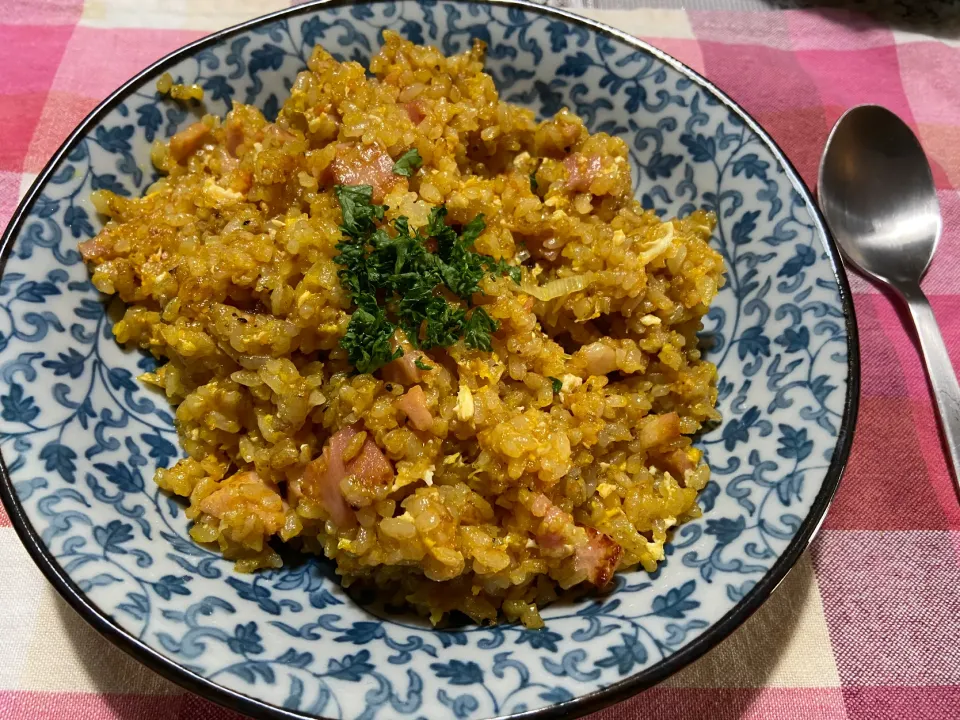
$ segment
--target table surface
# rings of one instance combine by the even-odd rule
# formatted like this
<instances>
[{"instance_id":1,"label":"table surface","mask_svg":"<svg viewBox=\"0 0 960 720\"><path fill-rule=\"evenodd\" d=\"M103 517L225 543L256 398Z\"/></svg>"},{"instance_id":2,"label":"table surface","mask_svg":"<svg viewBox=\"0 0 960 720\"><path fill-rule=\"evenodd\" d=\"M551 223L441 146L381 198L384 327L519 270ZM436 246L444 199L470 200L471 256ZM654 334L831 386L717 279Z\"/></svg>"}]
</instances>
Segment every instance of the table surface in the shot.
<instances>
[{"instance_id":1,"label":"table surface","mask_svg":"<svg viewBox=\"0 0 960 720\"><path fill-rule=\"evenodd\" d=\"M767 604L713 652L656 688L593 716L594 720L656 717L660 720L883 720L953 720L960 717L960 508L953 493L918 352L895 304L862 279L851 275L860 334L863 378L859 425L847 473L818 538ZM827 132L845 109L860 103L879 103L895 111L915 129L932 161L945 227L939 252L925 282L956 367L960 367L960 76L960 3L901 0L887 2L811 0L575 0L562 5L646 39L707 76L737 101L772 134L812 188ZM215 30L283 6L276 0L0 0L0 228L52 153L84 115L128 77L171 50ZM60 599L34 566L0 510L0 720L240 720L240 716L187 693L144 668L101 638Z\"/></svg>"}]
</instances>

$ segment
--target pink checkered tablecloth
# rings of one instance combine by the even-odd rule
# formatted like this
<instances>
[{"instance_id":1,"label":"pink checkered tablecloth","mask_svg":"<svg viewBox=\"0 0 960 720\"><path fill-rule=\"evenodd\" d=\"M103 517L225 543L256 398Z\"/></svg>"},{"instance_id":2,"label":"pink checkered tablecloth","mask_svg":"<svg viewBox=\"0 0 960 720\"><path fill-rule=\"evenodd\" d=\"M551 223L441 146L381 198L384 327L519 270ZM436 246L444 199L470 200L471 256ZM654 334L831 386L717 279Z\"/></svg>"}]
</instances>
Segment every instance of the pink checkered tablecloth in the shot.
<instances>
[{"instance_id":1,"label":"pink checkered tablecloth","mask_svg":"<svg viewBox=\"0 0 960 720\"><path fill-rule=\"evenodd\" d=\"M716 650L658 687L592 717L596 720L655 718L659 720L960 720L960 508L953 493L918 352L893 303L862 279L852 276L860 332L863 376L859 426L849 468L818 539L766 605ZM886 105L912 125L932 160L945 226L941 248L925 283L955 363L960 368L960 40L960 3L901 0L853 1L806 0L803 5L773 0L570 0L567 7L644 38L706 75L745 107L783 147L808 184L814 185L819 155L833 122L850 106L868 102ZM282 0L0 0L0 226L10 218L18 201L52 153L86 113L128 77L171 50L215 30L284 6ZM240 720L240 716L191 695L153 674L99 637L56 594L33 565L0 510L0 720Z\"/></svg>"}]
</instances>

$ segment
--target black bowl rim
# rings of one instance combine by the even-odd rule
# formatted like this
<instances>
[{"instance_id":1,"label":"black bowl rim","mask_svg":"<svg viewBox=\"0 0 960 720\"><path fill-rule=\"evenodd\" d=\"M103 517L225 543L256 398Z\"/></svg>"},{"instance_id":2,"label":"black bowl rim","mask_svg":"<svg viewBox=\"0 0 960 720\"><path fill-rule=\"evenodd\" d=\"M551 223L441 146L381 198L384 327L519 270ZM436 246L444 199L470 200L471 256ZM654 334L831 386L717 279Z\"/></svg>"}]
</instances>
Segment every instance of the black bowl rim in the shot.
<instances>
[{"instance_id":1,"label":"black bowl rim","mask_svg":"<svg viewBox=\"0 0 960 720\"><path fill-rule=\"evenodd\" d=\"M859 406L860 372L859 342L852 295L835 242L818 207L798 172L768 133L722 90L688 66L641 40L609 26L562 9L545 6L526 0L485 0L490 3L563 19L647 52L711 93L765 142L811 210L816 228L825 242L844 312L847 337L847 392L835 450L818 495L786 550L749 593L706 631L671 656L631 676L606 687L562 703L517 714L500 716L492 720L557 720L585 715L637 694L672 675L716 646L756 611L782 581L821 528L849 457ZM71 607L107 639L157 673L188 690L238 712L271 720L324 720L315 716L286 710L215 683L183 667L124 630L84 594L47 549L18 500L5 462L0 454L0 497L12 524L35 564ZM314 0L249 20L212 34L177 49L132 77L102 102L72 132L41 171L18 206L0 241L0 277L4 272L12 245L33 205L57 165L86 133L141 83L199 50L266 23L323 9L391 0ZM463 0L442 0L461 4Z\"/></svg>"}]
</instances>

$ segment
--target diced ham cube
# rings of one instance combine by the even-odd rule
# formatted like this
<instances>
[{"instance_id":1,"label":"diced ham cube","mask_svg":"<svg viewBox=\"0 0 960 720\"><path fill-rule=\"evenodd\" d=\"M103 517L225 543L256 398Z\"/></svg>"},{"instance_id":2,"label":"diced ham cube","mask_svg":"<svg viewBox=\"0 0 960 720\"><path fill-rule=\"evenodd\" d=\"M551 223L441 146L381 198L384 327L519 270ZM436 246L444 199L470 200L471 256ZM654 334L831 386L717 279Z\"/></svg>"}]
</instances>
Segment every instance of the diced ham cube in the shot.
<instances>
[{"instance_id":1,"label":"diced ham cube","mask_svg":"<svg viewBox=\"0 0 960 720\"><path fill-rule=\"evenodd\" d=\"M343 454L349 442L359 431L354 427L346 427L334 434L319 457L307 464L303 478L303 493L320 500L336 525L343 528L352 526L356 520L355 513L343 497L340 484L345 477L352 475L371 485L382 485L391 481L394 476L392 465L378 448L372 438L368 437L359 453L346 464L343 460Z\"/></svg>"},{"instance_id":2,"label":"diced ham cube","mask_svg":"<svg viewBox=\"0 0 960 720\"><path fill-rule=\"evenodd\" d=\"M345 465L345 476L351 475L360 479L366 486L382 486L392 483L394 476L393 467L372 438L368 438L357 456Z\"/></svg>"},{"instance_id":3,"label":"diced ham cube","mask_svg":"<svg viewBox=\"0 0 960 720\"><path fill-rule=\"evenodd\" d=\"M260 112L251 106L237 105L227 114L223 124L224 134L224 144L228 152L238 158L241 144L248 153L257 142L263 141L264 135L265 120Z\"/></svg>"},{"instance_id":4,"label":"diced ham cube","mask_svg":"<svg viewBox=\"0 0 960 720\"><path fill-rule=\"evenodd\" d=\"M93 261L101 262L110 259L112 252L112 246L101 234L78 244L79 251L83 259L88 262Z\"/></svg>"},{"instance_id":5,"label":"diced ham cube","mask_svg":"<svg viewBox=\"0 0 960 720\"><path fill-rule=\"evenodd\" d=\"M395 350L399 348L403 351L403 355L382 367L381 374L384 380L405 385L412 385L418 383L422 380L422 371L416 365L418 360L422 363L432 367L433 363L426 360L426 356L423 352L413 349L413 346L399 330L391 340L391 347Z\"/></svg>"},{"instance_id":6,"label":"diced ham cube","mask_svg":"<svg viewBox=\"0 0 960 720\"><path fill-rule=\"evenodd\" d=\"M646 448L651 448L663 445L679 438L681 434L679 418L676 412L671 412L656 416L642 427L639 438L642 445Z\"/></svg>"},{"instance_id":7,"label":"diced ham cube","mask_svg":"<svg viewBox=\"0 0 960 720\"><path fill-rule=\"evenodd\" d=\"M549 556L555 554L559 551L562 551L566 544L566 540L562 534L551 532L538 533L536 537L538 543L543 554Z\"/></svg>"},{"instance_id":8,"label":"diced ham cube","mask_svg":"<svg viewBox=\"0 0 960 720\"><path fill-rule=\"evenodd\" d=\"M403 356L385 365L382 370L382 374L385 380L398 383L405 385L414 384L421 381L422 378L420 369L416 367L416 360L424 357L422 352L415 350L405 351Z\"/></svg>"},{"instance_id":9,"label":"diced ham cube","mask_svg":"<svg viewBox=\"0 0 960 720\"><path fill-rule=\"evenodd\" d=\"M536 540L542 555L549 557L568 557L572 554L573 569L578 573L583 573L588 581L599 587L606 585L617 568L623 552L621 546L608 536L590 527L584 527L586 539L579 533L572 516L553 503L549 498L542 494L538 494L527 507L535 517L543 517L536 534Z\"/></svg>"},{"instance_id":10,"label":"diced ham cube","mask_svg":"<svg viewBox=\"0 0 960 720\"><path fill-rule=\"evenodd\" d=\"M621 546L608 536L592 528L587 527L588 542L576 548L574 561L576 570L586 572L587 578L594 585L601 588L608 584L617 568L623 552Z\"/></svg>"},{"instance_id":11,"label":"diced ham cube","mask_svg":"<svg viewBox=\"0 0 960 720\"><path fill-rule=\"evenodd\" d=\"M594 180L599 174L603 168L602 158L596 155L585 156L579 153L574 153L566 158L563 164L567 171L567 188L573 192L587 192Z\"/></svg>"},{"instance_id":12,"label":"diced ham cube","mask_svg":"<svg viewBox=\"0 0 960 720\"><path fill-rule=\"evenodd\" d=\"M686 451L681 449L677 449L653 459L654 464L670 472L673 477L682 485L685 477L686 472L694 470L696 466L689 458Z\"/></svg>"},{"instance_id":13,"label":"diced ham cube","mask_svg":"<svg viewBox=\"0 0 960 720\"><path fill-rule=\"evenodd\" d=\"M417 430L425 431L431 428L433 423L433 417L426 405L426 395L420 385L414 385L401 399L398 403L398 407L406 414L409 421Z\"/></svg>"},{"instance_id":14,"label":"diced ham cube","mask_svg":"<svg viewBox=\"0 0 960 720\"><path fill-rule=\"evenodd\" d=\"M171 155L178 163L182 163L192 154L201 147L210 134L210 128L205 124L201 122L197 122L177 133L170 139L169 147Z\"/></svg>"},{"instance_id":15,"label":"diced ham cube","mask_svg":"<svg viewBox=\"0 0 960 720\"><path fill-rule=\"evenodd\" d=\"M544 494L538 494L534 500L530 508L532 514L537 517L544 517L546 514L553 506L549 499Z\"/></svg>"},{"instance_id":16,"label":"diced ham cube","mask_svg":"<svg viewBox=\"0 0 960 720\"><path fill-rule=\"evenodd\" d=\"M284 517L283 500L274 487L262 481L255 471L239 472L221 483L220 487L201 501L199 507L202 512L221 519L229 513L238 511L258 517L268 535L279 531L283 525Z\"/></svg>"},{"instance_id":17,"label":"diced ham cube","mask_svg":"<svg viewBox=\"0 0 960 720\"><path fill-rule=\"evenodd\" d=\"M331 165L332 172L337 184L352 186L361 185L370 185L373 189L373 201L379 203L398 180L398 176L393 173L393 160L387 152L377 145L341 144L337 149L337 154Z\"/></svg>"},{"instance_id":18,"label":"diced ham cube","mask_svg":"<svg viewBox=\"0 0 960 720\"><path fill-rule=\"evenodd\" d=\"M342 460L338 466L333 466L329 458L329 445L319 457L307 464L304 471L302 483L302 489L307 496L318 499L338 527L343 528L351 527L355 522L355 515L343 497L336 476L345 472Z\"/></svg>"},{"instance_id":19,"label":"diced ham cube","mask_svg":"<svg viewBox=\"0 0 960 720\"><path fill-rule=\"evenodd\" d=\"M566 546L571 544L571 535L575 529L574 522L572 516L554 504L545 496L541 494L535 498L531 507L531 512L536 516L542 512L542 521L535 536L542 552L546 555L553 556L569 554L570 549Z\"/></svg>"},{"instance_id":20,"label":"diced ham cube","mask_svg":"<svg viewBox=\"0 0 960 720\"><path fill-rule=\"evenodd\" d=\"M426 116L421 101L407 102L404 107L412 123L418 125Z\"/></svg>"},{"instance_id":21,"label":"diced ham cube","mask_svg":"<svg viewBox=\"0 0 960 720\"><path fill-rule=\"evenodd\" d=\"M229 153L236 157L238 148L244 142L245 138L242 122L229 116L224 125L225 135L225 146Z\"/></svg>"}]
</instances>

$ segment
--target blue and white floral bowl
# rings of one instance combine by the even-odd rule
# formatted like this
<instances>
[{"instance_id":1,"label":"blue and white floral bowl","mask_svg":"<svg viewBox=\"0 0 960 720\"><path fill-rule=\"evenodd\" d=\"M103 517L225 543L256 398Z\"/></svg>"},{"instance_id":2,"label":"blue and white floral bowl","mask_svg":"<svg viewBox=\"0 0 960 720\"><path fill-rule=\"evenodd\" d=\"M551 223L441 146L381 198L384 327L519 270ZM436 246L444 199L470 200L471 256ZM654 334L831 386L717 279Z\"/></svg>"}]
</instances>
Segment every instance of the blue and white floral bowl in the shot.
<instances>
[{"instance_id":1,"label":"blue and white floral bowl","mask_svg":"<svg viewBox=\"0 0 960 720\"><path fill-rule=\"evenodd\" d=\"M808 192L771 139L728 98L683 65L630 37L563 12L515 1L483 4L401 0L369 3L333 2L304 5L219 33L176 52L127 83L80 125L37 179L4 235L0 306L0 436L3 502L28 550L58 591L97 629L158 672L213 700L262 718L305 718L573 716L625 697L666 677L719 642L763 602L804 550L823 518L850 450L858 392L858 349L850 297L837 254ZM701 438L714 478L700 497L704 518L680 528L658 572L619 575L611 593L544 609L546 629L534 632L515 625L442 631L359 606L342 591L326 563L314 560L250 576L235 575L229 562L190 541L181 508L152 485L154 466L170 464L179 453L169 407L139 386L134 377L154 365L150 358L120 350L111 337L109 317L74 247L100 224L88 198L99 187L134 196L153 181L149 144L194 121L180 106L158 99L153 83L165 71L206 88L206 111L223 114L233 100L257 104L271 115L316 42L347 58L367 62L386 27L454 54L478 36L489 44L488 66L505 98L550 116L566 104L583 117L591 129L622 135L630 146L642 203L670 216L708 207L720 217L714 241L728 263L728 282L708 316L704 335L709 358L719 365L721 425Z\"/></svg>"}]
</instances>

